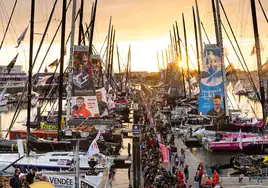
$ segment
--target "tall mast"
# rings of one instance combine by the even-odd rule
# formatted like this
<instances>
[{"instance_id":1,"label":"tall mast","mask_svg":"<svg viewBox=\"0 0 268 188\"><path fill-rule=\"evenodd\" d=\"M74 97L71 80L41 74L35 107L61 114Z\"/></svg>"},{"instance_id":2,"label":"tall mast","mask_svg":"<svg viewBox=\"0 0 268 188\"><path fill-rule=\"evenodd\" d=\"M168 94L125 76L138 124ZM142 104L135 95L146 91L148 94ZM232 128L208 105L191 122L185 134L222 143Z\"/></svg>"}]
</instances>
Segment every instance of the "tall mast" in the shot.
<instances>
[{"instance_id":1,"label":"tall mast","mask_svg":"<svg viewBox=\"0 0 268 188\"><path fill-rule=\"evenodd\" d=\"M114 29L113 31L113 27L112 25L110 36L109 48L108 61L108 70L107 75L108 73L108 78L109 82L111 81L109 80L110 78L111 62L111 59L112 47L113 33Z\"/></svg>"},{"instance_id":2,"label":"tall mast","mask_svg":"<svg viewBox=\"0 0 268 188\"><path fill-rule=\"evenodd\" d=\"M187 37L186 28L185 23L184 14L182 14L183 24L184 33L185 45L186 58L187 72L188 76L187 74L187 79L189 92L189 96L191 99L191 92L190 77L189 62L188 52Z\"/></svg>"},{"instance_id":3,"label":"tall mast","mask_svg":"<svg viewBox=\"0 0 268 188\"><path fill-rule=\"evenodd\" d=\"M263 114L263 122L266 122L265 104L265 92L263 79L262 64L261 60L260 45L259 36L258 27L256 11L255 0L251 0L251 4L252 14L253 25L255 41L256 53L258 69L259 81L261 97L261 102Z\"/></svg>"},{"instance_id":4,"label":"tall mast","mask_svg":"<svg viewBox=\"0 0 268 188\"><path fill-rule=\"evenodd\" d=\"M108 28L108 32L107 37L108 35L107 40L106 55L106 61L105 68L108 75L109 58L109 53L110 49L109 51L110 41L110 37L111 27L111 23L112 17L110 16L109 24Z\"/></svg>"},{"instance_id":5,"label":"tall mast","mask_svg":"<svg viewBox=\"0 0 268 188\"><path fill-rule=\"evenodd\" d=\"M89 42L89 57L91 60L92 51L92 47L94 32L95 21L97 8L97 4L98 0L95 0L93 13L91 23L90 33Z\"/></svg>"},{"instance_id":6,"label":"tall mast","mask_svg":"<svg viewBox=\"0 0 268 188\"><path fill-rule=\"evenodd\" d=\"M195 0L196 7L197 19L198 24L199 38L200 49L201 55L201 59L203 56L204 51L203 48L203 42L202 38L201 23L200 18L198 5L197 0Z\"/></svg>"},{"instance_id":7,"label":"tall mast","mask_svg":"<svg viewBox=\"0 0 268 188\"><path fill-rule=\"evenodd\" d=\"M196 20L194 7L192 7L193 14L194 28L195 34L196 48L196 55L197 59L198 71L199 79L201 75L200 64L199 49L198 41L197 30Z\"/></svg>"},{"instance_id":8,"label":"tall mast","mask_svg":"<svg viewBox=\"0 0 268 188\"><path fill-rule=\"evenodd\" d=\"M83 14L84 4L84 0L81 0L80 11L80 21L79 25L78 38L78 45L81 45L82 38L83 32ZM73 27L70 29L73 30Z\"/></svg>"},{"instance_id":9,"label":"tall mast","mask_svg":"<svg viewBox=\"0 0 268 188\"><path fill-rule=\"evenodd\" d=\"M173 24L173 28L174 40L175 54L175 59L178 63L178 45L177 44L178 42L175 29L174 25Z\"/></svg>"},{"instance_id":10,"label":"tall mast","mask_svg":"<svg viewBox=\"0 0 268 188\"><path fill-rule=\"evenodd\" d=\"M119 53L118 44L116 45L117 51L117 53L118 65L119 77L120 89L122 92L122 86L123 88L122 83L121 70L120 62L120 58Z\"/></svg>"},{"instance_id":11,"label":"tall mast","mask_svg":"<svg viewBox=\"0 0 268 188\"><path fill-rule=\"evenodd\" d=\"M220 42L219 39L219 27L218 29L219 25L217 18L217 14L215 6L215 1L213 0L211 0L212 4L213 16L214 20L214 24L216 37L216 42L218 46Z\"/></svg>"},{"instance_id":12,"label":"tall mast","mask_svg":"<svg viewBox=\"0 0 268 188\"><path fill-rule=\"evenodd\" d=\"M176 28L177 38L178 42L179 52L179 61L182 61L182 54L180 40L181 40L180 37L178 27L177 21L175 22Z\"/></svg>"},{"instance_id":13,"label":"tall mast","mask_svg":"<svg viewBox=\"0 0 268 188\"><path fill-rule=\"evenodd\" d=\"M66 128L69 128L69 122L71 115L71 104L72 100L71 99L72 95L72 91L73 73L74 62L73 53L74 41L75 29L75 25L76 7L76 0L73 0L72 18L71 28L70 45L70 53L69 58L70 62L69 66L68 83L67 96L66 100L67 104L66 119ZM80 37L78 42L82 43L81 42L81 38ZM82 3L83 0L81 1L81 5ZM80 16L81 16L81 12L80 11ZM83 24L80 22L80 25ZM79 30L80 28L81 27L79 25ZM81 19L80 17L80 21L81 21ZM82 30L78 31L81 32L81 31ZM80 33L79 34L80 36Z\"/></svg>"},{"instance_id":14,"label":"tall mast","mask_svg":"<svg viewBox=\"0 0 268 188\"><path fill-rule=\"evenodd\" d=\"M129 74L129 70L130 58L130 54L131 46L129 46L128 55L127 67L126 72L125 88L125 92L127 92L127 88L126 90L127 87L127 85Z\"/></svg>"},{"instance_id":15,"label":"tall mast","mask_svg":"<svg viewBox=\"0 0 268 188\"><path fill-rule=\"evenodd\" d=\"M221 21L220 12L220 1L218 0L216 0L216 9L218 21L217 20L218 26L218 32L219 42L219 46L221 49L221 63L222 73L224 88L223 87L224 93L223 99L224 103L225 115L228 116L229 114L228 106L227 95L227 85L225 69L224 58L223 44L222 33Z\"/></svg>"},{"instance_id":16,"label":"tall mast","mask_svg":"<svg viewBox=\"0 0 268 188\"><path fill-rule=\"evenodd\" d=\"M31 0L31 12L30 29L30 40L29 57L29 61L28 78L28 94L27 111L27 143L28 143L30 136L30 129L31 111L31 99L32 81L32 73L33 55L33 50L34 32L34 26L35 8L35 0ZM30 151L29 144L27 144L27 145L27 154L28 156Z\"/></svg>"},{"instance_id":17,"label":"tall mast","mask_svg":"<svg viewBox=\"0 0 268 188\"><path fill-rule=\"evenodd\" d=\"M62 103L63 95L62 97L63 89L63 79L64 59L65 40L65 36L66 20L66 10L65 12L66 6L66 0L63 0L62 3L62 21L61 38L61 43L60 60L60 67L59 84L58 90L59 94L58 112L58 140L60 140L60 136L59 132L61 128L62 109Z\"/></svg>"},{"instance_id":18,"label":"tall mast","mask_svg":"<svg viewBox=\"0 0 268 188\"><path fill-rule=\"evenodd\" d=\"M113 69L113 63L114 49L115 35L116 31L114 29L113 34L112 41L111 46L112 44L111 49L112 47L111 54L111 60L109 61L111 61L110 65L111 63L110 68L110 81L112 79Z\"/></svg>"}]
</instances>

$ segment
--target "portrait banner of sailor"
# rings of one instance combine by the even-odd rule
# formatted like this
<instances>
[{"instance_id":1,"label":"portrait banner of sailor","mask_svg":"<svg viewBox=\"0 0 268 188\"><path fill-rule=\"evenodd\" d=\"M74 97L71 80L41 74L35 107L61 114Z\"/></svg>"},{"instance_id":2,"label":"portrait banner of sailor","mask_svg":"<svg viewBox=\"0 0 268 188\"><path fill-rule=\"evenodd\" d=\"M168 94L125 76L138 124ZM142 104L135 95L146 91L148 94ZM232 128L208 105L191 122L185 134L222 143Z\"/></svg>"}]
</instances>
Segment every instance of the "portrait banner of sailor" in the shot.
<instances>
[{"instance_id":1,"label":"portrait banner of sailor","mask_svg":"<svg viewBox=\"0 0 268 188\"><path fill-rule=\"evenodd\" d=\"M220 47L213 45L209 44L211 45L205 45L203 60L201 66L202 70L200 84L200 93L198 103L198 111L203 114L213 116L219 116L219 115L224 113L224 105L223 100L224 94L223 71L222 72L223 63L222 61Z\"/></svg>"},{"instance_id":2,"label":"portrait banner of sailor","mask_svg":"<svg viewBox=\"0 0 268 188\"><path fill-rule=\"evenodd\" d=\"M78 97L72 97L72 105L73 103L72 110L72 118L77 119L86 119L92 117L98 117L100 116L97 99L96 96L80 96Z\"/></svg>"}]
</instances>

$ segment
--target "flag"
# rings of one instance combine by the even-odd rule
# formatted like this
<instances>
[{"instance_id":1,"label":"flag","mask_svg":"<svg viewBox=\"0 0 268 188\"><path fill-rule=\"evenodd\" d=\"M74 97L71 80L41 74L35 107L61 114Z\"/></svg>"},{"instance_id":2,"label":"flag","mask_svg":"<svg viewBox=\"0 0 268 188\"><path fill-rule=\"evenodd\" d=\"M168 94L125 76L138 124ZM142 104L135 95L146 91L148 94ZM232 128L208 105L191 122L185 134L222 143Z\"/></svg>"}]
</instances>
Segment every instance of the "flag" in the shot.
<instances>
[{"instance_id":1,"label":"flag","mask_svg":"<svg viewBox=\"0 0 268 188\"><path fill-rule=\"evenodd\" d=\"M21 42L24 40L26 33L28 29L28 25L17 40L17 46L14 48L18 48L19 47Z\"/></svg>"},{"instance_id":2,"label":"flag","mask_svg":"<svg viewBox=\"0 0 268 188\"><path fill-rule=\"evenodd\" d=\"M6 93L7 88L5 87L2 91L0 95L0 102L3 100Z\"/></svg>"},{"instance_id":3,"label":"flag","mask_svg":"<svg viewBox=\"0 0 268 188\"><path fill-rule=\"evenodd\" d=\"M90 145L89 148L87 152L87 156L90 157L94 155L95 154L100 153L100 151L98 147L97 140L99 139L100 135L100 130L99 130L97 135Z\"/></svg>"},{"instance_id":4,"label":"flag","mask_svg":"<svg viewBox=\"0 0 268 188\"><path fill-rule=\"evenodd\" d=\"M252 56L256 54L256 48L255 43L253 47L250 55ZM260 46L260 51L263 51L264 49L263 44L262 46L261 40L259 44Z\"/></svg>"},{"instance_id":5,"label":"flag","mask_svg":"<svg viewBox=\"0 0 268 188\"><path fill-rule=\"evenodd\" d=\"M14 66L17 60L17 56L18 58L19 52L7 66L7 70L9 74L11 70Z\"/></svg>"},{"instance_id":6,"label":"flag","mask_svg":"<svg viewBox=\"0 0 268 188\"><path fill-rule=\"evenodd\" d=\"M52 63L47 66L51 68L57 67L56 66L59 64L60 60L59 62L57 58L56 60L52 62Z\"/></svg>"},{"instance_id":7,"label":"flag","mask_svg":"<svg viewBox=\"0 0 268 188\"><path fill-rule=\"evenodd\" d=\"M45 85L47 81L51 76L52 75L47 75L49 76L39 77L36 85L38 86L43 85Z\"/></svg>"}]
</instances>

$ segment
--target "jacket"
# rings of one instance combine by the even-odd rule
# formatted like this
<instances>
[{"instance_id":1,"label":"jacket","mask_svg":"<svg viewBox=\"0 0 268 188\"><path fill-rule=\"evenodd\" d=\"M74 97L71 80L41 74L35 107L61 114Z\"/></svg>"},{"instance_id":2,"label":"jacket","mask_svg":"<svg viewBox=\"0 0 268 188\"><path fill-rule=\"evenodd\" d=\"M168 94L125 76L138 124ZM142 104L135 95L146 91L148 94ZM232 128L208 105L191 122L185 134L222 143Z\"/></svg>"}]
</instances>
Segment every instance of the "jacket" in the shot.
<instances>
[{"instance_id":1,"label":"jacket","mask_svg":"<svg viewBox=\"0 0 268 188\"><path fill-rule=\"evenodd\" d=\"M92 115L91 114L86 108L86 106L87 105L83 104L82 108L79 109L77 105L73 106L72 111L72 117L77 118L87 118Z\"/></svg>"}]
</instances>

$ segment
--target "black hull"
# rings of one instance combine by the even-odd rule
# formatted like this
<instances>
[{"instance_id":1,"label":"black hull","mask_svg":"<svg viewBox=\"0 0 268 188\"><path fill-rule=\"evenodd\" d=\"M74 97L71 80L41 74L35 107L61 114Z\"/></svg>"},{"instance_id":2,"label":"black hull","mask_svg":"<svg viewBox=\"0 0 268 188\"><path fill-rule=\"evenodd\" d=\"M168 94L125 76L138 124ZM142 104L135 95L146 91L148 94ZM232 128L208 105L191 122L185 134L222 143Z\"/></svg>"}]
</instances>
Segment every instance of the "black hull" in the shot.
<instances>
[{"instance_id":1,"label":"black hull","mask_svg":"<svg viewBox=\"0 0 268 188\"><path fill-rule=\"evenodd\" d=\"M249 155L264 154L268 154L268 144L251 144L243 148L242 152Z\"/></svg>"}]
</instances>

